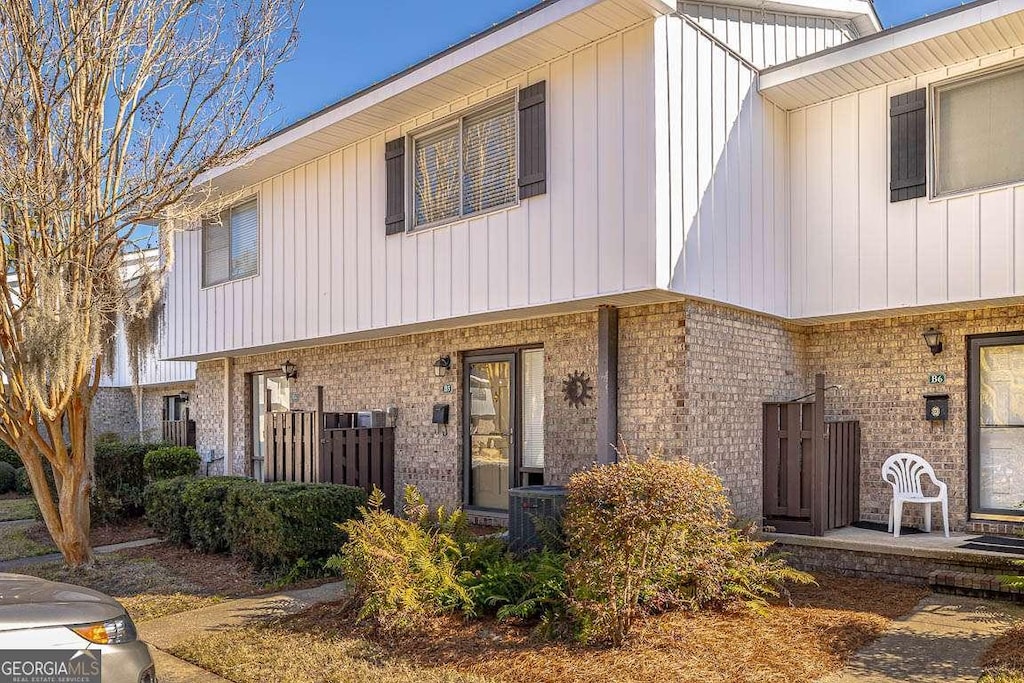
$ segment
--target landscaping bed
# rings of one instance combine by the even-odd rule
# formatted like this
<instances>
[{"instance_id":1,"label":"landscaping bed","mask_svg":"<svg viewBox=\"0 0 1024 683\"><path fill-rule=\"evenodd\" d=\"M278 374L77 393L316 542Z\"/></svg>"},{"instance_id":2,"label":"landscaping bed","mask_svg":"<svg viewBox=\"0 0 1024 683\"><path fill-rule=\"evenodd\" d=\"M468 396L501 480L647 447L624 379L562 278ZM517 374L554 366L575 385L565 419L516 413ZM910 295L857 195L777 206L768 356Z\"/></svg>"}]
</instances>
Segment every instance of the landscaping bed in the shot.
<instances>
[{"instance_id":1,"label":"landscaping bed","mask_svg":"<svg viewBox=\"0 0 1024 683\"><path fill-rule=\"evenodd\" d=\"M723 612L670 612L645 619L629 642L621 648L586 647L563 641L541 641L532 634L532 626L485 619L468 621L458 616L435 618L416 631L384 636L370 625L356 626L353 613L343 604L329 604L265 623L204 635L175 647L174 654L233 681L287 680L292 681L462 681L515 682L562 681L583 683L593 681L811 681L841 668L854 652L881 634L893 619L907 612L924 596L925 590L896 583L821 575L816 585L794 587L791 602L775 600L762 615L745 609Z\"/></svg>"},{"instance_id":2,"label":"landscaping bed","mask_svg":"<svg viewBox=\"0 0 1024 683\"><path fill-rule=\"evenodd\" d=\"M983 654L979 663L987 671L981 679L981 683L1024 683L1024 624L1018 623L1007 631Z\"/></svg>"}]
</instances>

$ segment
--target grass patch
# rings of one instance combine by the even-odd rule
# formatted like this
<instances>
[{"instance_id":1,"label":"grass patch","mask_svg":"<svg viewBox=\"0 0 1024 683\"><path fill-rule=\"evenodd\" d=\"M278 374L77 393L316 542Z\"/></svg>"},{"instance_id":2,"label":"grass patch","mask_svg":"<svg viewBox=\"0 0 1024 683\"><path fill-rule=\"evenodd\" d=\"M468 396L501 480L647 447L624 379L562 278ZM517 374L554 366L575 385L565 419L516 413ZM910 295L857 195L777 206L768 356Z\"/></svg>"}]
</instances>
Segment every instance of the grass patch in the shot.
<instances>
[{"instance_id":1,"label":"grass patch","mask_svg":"<svg viewBox=\"0 0 1024 683\"><path fill-rule=\"evenodd\" d=\"M564 681L571 683L618 681L626 682L709 681L812 681L841 668L854 652L881 634L893 618L909 611L926 594L922 589L888 582L823 576L819 586L801 587L793 591L792 604L775 603L762 615L743 612L670 613L645 620L629 643L621 649L584 647L562 642L540 642L530 637L530 627L500 624L490 620L464 621L454 616L429 622L425 628L397 639L385 639L368 628L355 626L353 614L341 604L321 605L296 615L196 637L179 644L172 653L238 683L272 680L376 683L382 680L410 683L417 681L517 682Z\"/></svg>"},{"instance_id":2,"label":"grass patch","mask_svg":"<svg viewBox=\"0 0 1024 683\"><path fill-rule=\"evenodd\" d=\"M243 565L230 559L196 554L188 550L162 544L97 556L93 566L79 569L69 569L59 562L19 568L19 572L57 581L75 584L103 592L119 600L135 620L140 622L218 603L228 598L254 594L263 590L262 580Z\"/></svg>"},{"instance_id":3,"label":"grass patch","mask_svg":"<svg viewBox=\"0 0 1024 683\"><path fill-rule=\"evenodd\" d=\"M982 655L978 663L986 670L979 683L1024 683L1024 624L1018 624L1013 626L1000 636Z\"/></svg>"},{"instance_id":4,"label":"grass patch","mask_svg":"<svg viewBox=\"0 0 1024 683\"><path fill-rule=\"evenodd\" d=\"M43 555L57 551L51 542L42 542L33 532L34 528L39 523L32 521L27 521L22 524L11 524L0 527L0 561Z\"/></svg>"},{"instance_id":5,"label":"grass patch","mask_svg":"<svg viewBox=\"0 0 1024 683\"><path fill-rule=\"evenodd\" d=\"M0 521L27 520L35 519L37 508L35 501L32 497L14 497L8 498L0 499Z\"/></svg>"}]
</instances>

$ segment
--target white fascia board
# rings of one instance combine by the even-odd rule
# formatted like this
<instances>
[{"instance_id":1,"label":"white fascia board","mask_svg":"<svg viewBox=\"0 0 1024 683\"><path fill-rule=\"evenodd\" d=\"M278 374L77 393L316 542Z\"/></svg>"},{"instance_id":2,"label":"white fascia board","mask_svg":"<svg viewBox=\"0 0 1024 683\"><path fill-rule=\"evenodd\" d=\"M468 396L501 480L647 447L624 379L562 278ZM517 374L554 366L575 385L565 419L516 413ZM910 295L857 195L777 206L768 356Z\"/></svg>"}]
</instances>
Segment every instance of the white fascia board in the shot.
<instances>
[{"instance_id":1,"label":"white fascia board","mask_svg":"<svg viewBox=\"0 0 1024 683\"><path fill-rule=\"evenodd\" d=\"M514 18L506 25L448 52L430 58L399 76L370 87L283 130L259 144L244 157L233 164L210 171L197 179L196 186L206 184L231 171L244 166L401 93L414 88L438 76L512 43L588 8L600 4L604 0L557 0L534 12L526 11L522 17ZM674 13L676 9L675 3L667 0L625 0L652 12L652 16Z\"/></svg>"},{"instance_id":2,"label":"white fascia board","mask_svg":"<svg viewBox=\"0 0 1024 683\"><path fill-rule=\"evenodd\" d=\"M1024 0L990 0L927 19L892 28L876 35L867 37L809 57L762 71L759 80L760 90L765 91L816 74L911 45L968 28L1020 11L1024 10Z\"/></svg>"}]
</instances>

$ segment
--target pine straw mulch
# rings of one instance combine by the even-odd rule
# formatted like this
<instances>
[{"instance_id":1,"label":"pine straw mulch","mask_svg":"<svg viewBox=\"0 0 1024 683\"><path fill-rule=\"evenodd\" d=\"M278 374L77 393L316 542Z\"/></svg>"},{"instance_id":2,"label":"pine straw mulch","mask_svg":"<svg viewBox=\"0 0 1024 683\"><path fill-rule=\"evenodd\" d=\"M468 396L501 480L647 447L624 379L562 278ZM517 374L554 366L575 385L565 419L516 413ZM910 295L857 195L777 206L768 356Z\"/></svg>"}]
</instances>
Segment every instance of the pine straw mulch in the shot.
<instances>
[{"instance_id":1,"label":"pine straw mulch","mask_svg":"<svg viewBox=\"0 0 1024 683\"><path fill-rule=\"evenodd\" d=\"M175 654L234 681L254 683L265 680L411 683L415 681L560 682L722 682L791 683L814 680L843 666L851 654L881 634L894 618L909 611L926 593L923 589L881 581L821 576L818 586L798 587L793 591L792 605L779 602L760 615L748 611L665 614L645 621L627 646L617 650L534 640L529 629L485 620L466 622L456 618L435 620L426 628L398 639L385 639L364 626L354 626L354 615L341 604L320 605L297 615L195 638L175 648Z\"/></svg>"},{"instance_id":2,"label":"pine straw mulch","mask_svg":"<svg viewBox=\"0 0 1024 683\"><path fill-rule=\"evenodd\" d=\"M93 526L90 530L90 540L93 547L109 545L145 539L154 537L154 533L141 518L118 524L107 524ZM52 551L57 552L52 539L44 523L38 520L26 530L26 535L35 542L41 545L52 547Z\"/></svg>"},{"instance_id":3,"label":"pine straw mulch","mask_svg":"<svg viewBox=\"0 0 1024 683\"><path fill-rule=\"evenodd\" d=\"M984 683L1024 683L1024 624L1019 623L1013 626L998 638L982 655L979 660L979 665L983 667L986 673L980 680Z\"/></svg>"}]
</instances>

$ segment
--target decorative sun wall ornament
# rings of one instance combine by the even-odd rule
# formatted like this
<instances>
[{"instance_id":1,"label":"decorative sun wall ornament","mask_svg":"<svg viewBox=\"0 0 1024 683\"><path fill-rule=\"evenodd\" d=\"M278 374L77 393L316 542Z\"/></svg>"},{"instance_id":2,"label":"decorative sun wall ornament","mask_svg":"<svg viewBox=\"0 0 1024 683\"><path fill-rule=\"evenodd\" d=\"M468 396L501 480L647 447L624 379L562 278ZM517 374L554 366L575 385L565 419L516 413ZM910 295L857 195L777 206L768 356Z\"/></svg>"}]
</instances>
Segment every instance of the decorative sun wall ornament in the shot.
<instances>
[{"instance_id":1,"label":"decorative sun wall ornament","mask_svg":"<svg viewBox=\"0 0 1024 683\"><path fill-rule=\"evenodd\" d=\"M576 371L569 374L568 378L563 381L563 393L565 400L575 408L585 405L587 401L591 400L593 388L589 377L583 372Z\"/></svg>"}]
</instances>

